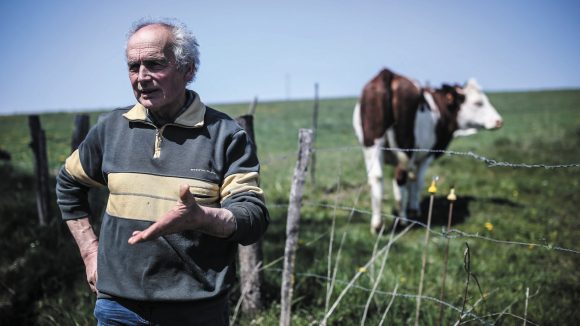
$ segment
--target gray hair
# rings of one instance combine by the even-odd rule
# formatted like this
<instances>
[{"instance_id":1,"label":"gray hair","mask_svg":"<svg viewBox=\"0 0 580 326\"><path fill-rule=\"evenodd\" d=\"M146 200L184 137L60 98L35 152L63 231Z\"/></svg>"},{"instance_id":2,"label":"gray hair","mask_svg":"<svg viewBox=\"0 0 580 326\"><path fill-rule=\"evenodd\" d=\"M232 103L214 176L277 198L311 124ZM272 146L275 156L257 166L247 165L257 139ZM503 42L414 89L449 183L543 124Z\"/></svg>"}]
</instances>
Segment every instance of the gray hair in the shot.
<instances>
[{"instance_id":1,"label":"gray hair","mask_svg":"<svg viewBox=\"0 0 580 326\"><path fill-rule=\"evenodd\" d=\"M142 18L134 23L127 35L127 40L138 31L143 28L150 25L162 25L168 28L172 34L173 38L171 46L176 60L177 69L179 70L186 69L189 65L193 65L194 73L188 83L194 80L197 73L200 62L199 57L200 55L198 47L199 45L195 37L185 24L175 19L160 19Z\"/></svg>"}]
</instances>

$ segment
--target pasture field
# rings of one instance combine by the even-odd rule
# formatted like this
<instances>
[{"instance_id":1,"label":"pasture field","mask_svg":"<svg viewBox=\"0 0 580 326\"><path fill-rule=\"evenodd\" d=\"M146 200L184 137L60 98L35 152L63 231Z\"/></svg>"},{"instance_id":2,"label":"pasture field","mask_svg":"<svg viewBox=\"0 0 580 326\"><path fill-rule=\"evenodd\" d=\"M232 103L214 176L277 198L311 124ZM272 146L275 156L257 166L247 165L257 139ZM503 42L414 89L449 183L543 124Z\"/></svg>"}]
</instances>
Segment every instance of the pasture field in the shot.
<instances>
[{"instance_id":1,"label":"pasture field","mask_svg":"<svg viewBox=\"0 0 580 326\"><path fill-rule=\"evenodd\" d=\"M512 165L493 166L467 155L444 155L432 165L426 177L439 176L438 191L434 198L433 216L421 304L420 325L437 325L440 317L440 298L445 246L449 238L449 255L442 325L452 325L461 318L462 325L507 325L521 324L536 325L576 325L580 323L580 218L580 167L557 168L525 167L519 163L558 165L580 163L580 90L491 93L488 97L504 118L504 128L455 139L448 150L470 153ZM370 234L370 200L362 154L352 131L351 120L355 97L321 100L316 143L315 183L310 177L305 185L292 312L293 325L318 325L329 310L328 325L379 325L384 316L384 325L406 325L414 323L424 246L425 226L418 225L391 238L389 233L379 237ZM33 186L33 162L26 116L0 116L0 147L13 155L10 163L0 163L0 325L92 325L93 297L84 281L84 267L65 225L59 222L56 202L52 208L56 220L47 227L38 227ZM297 129L312 127L312 100L259 103L254 122L258 151L262 166L262 180L272 220L264 239L264 285L265 311L253 317L234 314L240 289L234 289L231 297L232 319L236 325L277 325L279 316L281 274L290 183L297 156ZM50 170L52 180L69 152L74 113L42 114L41 121L46 132ZM388 225L393 220L390 183L391 167L385 167L384 213ZM445 199L452 185L459 198L454 204L452 233L444 233L450 203ZM235 117L247 112L248 104L211 105ZM429 199L426 188L421 198L426 218ZM96 122L99 112L93 112L90 121ZM469 260L464 259L468 247Z\"/></svg>"}]
</instances>

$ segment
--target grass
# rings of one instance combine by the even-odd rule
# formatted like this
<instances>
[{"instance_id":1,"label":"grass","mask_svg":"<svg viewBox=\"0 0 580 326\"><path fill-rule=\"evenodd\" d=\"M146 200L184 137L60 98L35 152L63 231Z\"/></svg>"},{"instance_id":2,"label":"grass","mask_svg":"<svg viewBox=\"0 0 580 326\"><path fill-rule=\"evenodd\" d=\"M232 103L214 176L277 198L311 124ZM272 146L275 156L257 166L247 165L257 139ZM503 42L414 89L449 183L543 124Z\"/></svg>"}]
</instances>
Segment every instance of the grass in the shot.
<instances>
[{"instance_id":1,"label":"grass","mask_svg":"<svg viewBox=\"0 0 580 326\"><path fill-rule=\"evenodd\" d=\"M445 301L454 308L445 306L443 324L454 324L464 303L480 320L463 319L470 324L521 324L526 310L526 290L529 289L527 316L528 322L543 325L570 325L580 323L580 313L574 308L580 300L579 220L578 213L580 167L554 169L510 167L490 167L470 157L445 155L433 164L426 177L440 176L435 202L431 239L421 307L421 325L436 325L439 318L439 298L444 249L447 240L441 232L448 213L447 192L453 184L459 197L454 206L454 232L450 242ZM379 257L365 270L360 270L371 259L376 240L379 250L389 243L389 235L377 238L370 234L370 202L362 155L352 132L351 119L355 98L321 100L316 145L316 184L308 180L305 186L292 315L294 325L317 324L324 317L328 277L336 267L336 276L330 302L331 306L359 270L361 275L342 299L328 320L328 324L360 324L370 291L377 278L383 256ZM93 299L85 283L82 262L68 233L58 221L44 228L38 226L32 186L32 156L25 115L0 117L0 147L12 154L12 163L0 163L0 215L2 219L0 226L0 324L83 325L93 324L92 311ZM580 162L580 90L490 94L490 99L505 119L503 129L454 140L449 150L475 153L502 162L557 165ZM282 263L278 259L283 255L289 187L297 155L297 129L312 126L312 101L258 103L254 124L259 154L262 164L262 183L273 220L264 240L265 269L264 297L268 308L256 317L240 316L235 323L243 325L269 325L278 323ZM366 325L378 325L396 287L398 292L384 321L390 326L414 323L425 228L415 227L393 243L376 292L368 308ZM41 120L47 136L50 172L53 177L69 152L74 114L42 114ZM484 300L472 278L466 298L464 294L467 275L463 265L466 244L470 247L471 271L480 283ZM234 116L245 114L248 104L213 106ZM390 180L386 179L384 211L389 213L391 205ZM332 248L330 274L327 267L330 244ZM385 176L392 174L391 167L384 167ZM425 191L422 204L426 207L428 195ZM95 123L98 113L91 113L91 121ZM238 295L237 288L232 294L233 303Z\"/></svg>"}]
</instances>

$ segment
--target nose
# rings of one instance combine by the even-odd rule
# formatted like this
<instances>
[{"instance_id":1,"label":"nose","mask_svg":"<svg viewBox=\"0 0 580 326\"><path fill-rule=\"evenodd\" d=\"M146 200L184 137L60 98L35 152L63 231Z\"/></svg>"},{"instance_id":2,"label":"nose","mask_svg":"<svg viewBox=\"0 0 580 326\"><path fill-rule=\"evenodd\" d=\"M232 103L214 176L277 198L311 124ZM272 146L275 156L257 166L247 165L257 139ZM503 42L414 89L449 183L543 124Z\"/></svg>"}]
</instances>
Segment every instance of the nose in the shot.
<instances>
[{"instance_id":1,"label":"nose","mask_svg":"<svg viewBox=\"0 0 580 326\"><path fill-rule=\"evenodd\" d=\"M139 68L138 79L140 81L149 79L150 77L149 71L145 65L141 64Z\"/></svg>"},{"instance_id":2,"label":"nose","mask_svg":"<svg viewBox=\"0 0 580 326\"><path fill-rule=\"evenodd\" d=\"M498 119L497 121L496 119L495 125L496 130L497 128L501 128L503 124L503 123L502 119Z\"/></svg>"}]
</instances>

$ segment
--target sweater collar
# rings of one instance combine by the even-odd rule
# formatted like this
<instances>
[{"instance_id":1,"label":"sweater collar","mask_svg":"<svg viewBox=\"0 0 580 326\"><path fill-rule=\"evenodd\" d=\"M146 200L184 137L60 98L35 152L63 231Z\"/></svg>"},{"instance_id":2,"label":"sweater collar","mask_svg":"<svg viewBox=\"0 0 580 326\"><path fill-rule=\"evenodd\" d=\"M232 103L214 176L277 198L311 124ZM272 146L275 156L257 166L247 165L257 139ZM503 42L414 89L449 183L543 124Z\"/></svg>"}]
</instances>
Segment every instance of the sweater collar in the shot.
<instances>
[{"instance_id":1,"label":"sweater collar","mask_svg":"<svg viewBox=\"0 0 580 326\"><path fill-rule=\"evenodd\" d=\"M187 90L193 95L194 99L191 103L175 120L172 124L188 128L193 128L202 127L204 124L204 118L206 109L205 105L201 102L200 97L195 91ZM137 103L127 112L122 115L130 121L145 121L150 122L150 120L147 116L147 111L145 107L139 103Z\"/></svg>"}]
</instances>

